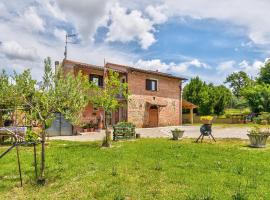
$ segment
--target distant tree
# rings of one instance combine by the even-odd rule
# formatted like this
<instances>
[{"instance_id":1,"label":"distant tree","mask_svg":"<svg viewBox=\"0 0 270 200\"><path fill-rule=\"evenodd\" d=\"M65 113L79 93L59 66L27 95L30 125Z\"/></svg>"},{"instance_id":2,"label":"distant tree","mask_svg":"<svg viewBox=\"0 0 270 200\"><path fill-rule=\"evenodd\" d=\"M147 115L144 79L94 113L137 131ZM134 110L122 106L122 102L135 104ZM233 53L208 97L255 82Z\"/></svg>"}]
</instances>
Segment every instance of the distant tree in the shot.
<instances>
[{"instance_id":1,"label":"distant tree","mask_svg":"<svg viewBox=\"0 0 270 200\"><path fill-rule=\"evenodd\" d=\"M249 105L246 99L243 95L241 97L237 98L236 96L232 95L231 104L229 105L233 108L239 109L243 109L249 107Z\"/></svg>"},{"instance_id":2,"label":"distant tree","mask_svg":"<svg viewBox=\"0 0 270 200\"><path fill-rule=\"evenodd\" d=\"M207 84L198 77L194 77L196 78L192 78L188 84L184 87L183 94L183 98L199 106L198 110L200 114L211 114L213 111L212 101L211 94L209 91L209 88Z\"/></svg>"},{"instance_id":3,"label":"distant tree","mask_svg":"<svg viewBox=\"0 0 270 200\"><path fill-rule=\"evenodd\" d=\"M248 102L249 105L252 111L256 113L262 112L270 112L270 85L268 84L257 84L251 87L247 87L247 88L243 90L243 95Z\"/></svg>"},{"instance_id":4,"label":"distant tree","mask_svg":"<svg viewBox=\"0 0 270 200\"><path fill-rule=\"evenodd\" d=\"M248 76L246 72L240 71L239 72L235 72L228 76L225 81L224 83L228 83L230 88L231 88L234 95L238 98L241 96L241 91L246 87L252 84L252 79Z\"/></svg>"},{"instance_id":5,"label":"distant tree","mask_svg":"<svg viewBox=\"0 0 270 200\"><path fill-rule=\"evenodd\" d=\"M5 109L7 108L7 104L12 104L15 102L12 99L12 86L9 80L9 77L4 70L3 70L0 75L0 109ZM3 126L3 116L6 112L4 110L0 110L0 126Z\"/></svg>"},{"instance_id":6,"label":"distant tree","mask_svg":"<svg viewBox=\"0 0 270 200\"><path fill-rule=\"evenodd\" d=\"M224 86L222 85L218 86L216 86L213 88L213 92L214 106L213 104L214 109L214 113L218 115L219 115L223 114L225 109L230 103L232 99L232 94L230 90Z\"/></svg>"},{"instance_id":7,"label":"distant tree","mask_svg":"<svg viewBox=\"0 0 270 200\"><path fill-rule=\"evenodd\" d=\"M41 153L41 163L39 183L43 184L45 180L45 130L50 126L55 117L55 113L61 112L63 116L73 124L78 124L80 120L80 115L89 101L89 96L90 84L87 77L85 77L80 73L76 76L69 74L65 76L63 75L60 69L57 74L54 74L52 70L50 57L44 60L44 71L43 80L39 84L33 79L32 79L30 70L27 70L20 74L16 74L13 78L15 83L14 94L17 98L16 101L29 106L32 112L32 117L40 123L42 128L41 139L42 150Z\"/></svg>"},{"instance_id":8,"label":"distant tree","mask_svg":"<svg viewBox=\"0 0 270 200\"><path fill-rule=\"evenodd\" d=\"M105 112L105 123L106 135L102 144L105 148L110 146L110 133L108 129L108 122L113 112L114 111L118 108L123 106L123 104L119 101L118 97L121 97L126 100L128 99L127 83L122 83L120 79L119 80L119 75L118 73L111 70L108 70L108 72L104 80L104 88L101 88L92 83L92 87L90 101L95 107L102 107Z\"/></svg>"},{"instance_id":9,"label":"distant tree","mask_svg":"<svg viewBox=\"0 0 270 200\"><path fill-rule=\"evenodd\" d=\"M216 86L212 84L207 84L198 77L195 77L185 86L183 94L183 98L199 106L198 110L201 115L215 114L219 115L223 113L225 108L230 104L231 99L232 95L230 90L224 86Z\"/></svg>"},{"instance_id":10,"label":"distant tree","mask_svg":"<svg viewBox=\"0 0 270 200\"><path fill-rule=\"evenodd\" d=\"M259 84L260 83L270 84L270 62L266 62L266 64L260 68L259 76L257 80L258 80Z\"/></svg>"}]
</instances>

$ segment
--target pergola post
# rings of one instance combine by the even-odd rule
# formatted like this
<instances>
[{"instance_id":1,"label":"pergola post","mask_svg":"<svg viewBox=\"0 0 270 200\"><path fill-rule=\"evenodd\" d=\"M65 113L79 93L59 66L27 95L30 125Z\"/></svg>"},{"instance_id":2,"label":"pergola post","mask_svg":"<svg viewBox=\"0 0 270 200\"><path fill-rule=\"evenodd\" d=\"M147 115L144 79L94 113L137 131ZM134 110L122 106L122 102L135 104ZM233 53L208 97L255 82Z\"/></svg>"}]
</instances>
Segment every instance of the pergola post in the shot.
<instances>
[{"instance_id":1,"label":"pergola post","mask_svg":"<svg viewBox=\"0 0 270 200\"><path fill-rule=\"evenodd\" d=\"M194 123L194 119L193 117L194 113L193 115L194 112L193 112L195 108L199 107L198 106L192 103L187 101L184 99L182 100L182 106L181 104L179 105L183 107L182 108L186 109L190 111L189 118L188 122L189 121L192 125Z\"/></svg>"},{"instance_id":2,"label":"pergola post","mask_svg":"<svg viewBox=\"0 0 270 200\"><path fill-rule=\"evenodd\" d=\"M193 124L193 108L190 108L190 123Z\"/></svg>"}]
</instances>

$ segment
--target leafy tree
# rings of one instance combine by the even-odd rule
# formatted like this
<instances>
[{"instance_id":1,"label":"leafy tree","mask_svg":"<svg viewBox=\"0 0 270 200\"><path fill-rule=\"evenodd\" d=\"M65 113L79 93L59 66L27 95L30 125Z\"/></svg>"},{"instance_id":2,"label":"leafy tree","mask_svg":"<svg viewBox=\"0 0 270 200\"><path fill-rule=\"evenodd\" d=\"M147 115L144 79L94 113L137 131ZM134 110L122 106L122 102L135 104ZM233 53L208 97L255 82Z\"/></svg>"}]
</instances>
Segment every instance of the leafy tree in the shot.
<instances>
[{"instance_id":1,"label":"leafy tree","mask_svg":"<svg viewBox=\"0 0 270 200\"><path fill-rule=\"evenodd\" d=\"M45 67L44 72L43 81L38 84L31 76L30 70L27 70L20 74L15 74L14 78L15 82L15 93L19 102L28 105L31 109L32 113L35 118L42 126L41 141L42 148L41 159L41 164L39 182L43 184L45 181L45 133L46 128L48 128L55 117L55 113L59 112L63 114L63 116L73 124L79 123L81 111L89 103L89 94L90 84L87 77L84 77L80 72L76 77L68 73L65 77L60 69L57 74L53 74L50 57L44 60Z\"/></svg>"},{"instance_id":2,"label":"leafy tree","mask_svg":"<svg viewBox=\"0 0 270 200\"><path fill-rule=\"evenodd\" d=\"M229 89L222 85L212 88L214 93L213 92L214 106L213 104L214 109L214 113L218 115L223 114L226 107L230 104L232 97L231 91Z\"/></svg>"},{"instance_id":3,"label":"leafy tree","mask_svg":"<svg viewBox=\"0 0 270 200\"><path fill-rule=\"evenodd\" d=\"M10 102L11 103L15 102L11 100L12 95L11 94L12 88L10 87L11 85L9 81L9 77L4 70L3 70L0 75L0 109L3 109L7 108L7 106L6 104ZM3 126L3 115L6 113L2 110L0 112L0 126Z\"/></svg>"},{"instance_id":4,"label":"leafy tree","mask_svg":"<svg viewBox=\"0 0 270 200\"><path fill-rule=\"evenodd\" d=\"M225 111L224 110L229 104L231 100L231 95L232 97L230 90L228 89L224 86L215 86L212 84L207 84L198 77L194 77L196 78L191 79L190 83L187 84L184 89L183 96L185 99L199 106L198 110L200 114L204 115L213 114L213 113L217 114L221 114Z\"/></svg>"},{"instance_id":5,"label":"leafy tree","mask_svg":"<svg viewBox=\"0 0 270 200\"><path fill-rule=\"evenodd\" d=\"M241 91L246 87L251 85L252 81L252 79L248 76L246 72L240 71L239 72L235 72L228 76L226 79L224 83L228 83L230 88L231 88L234 95L238 98L241 96Z\"/></svg>"},{"instance_id":6,"label":"leafy tree","mask_svg":"<svg viewBox=\"0 0 270 200\"><path fill-rule=\"evenodd\" d=\"M260 68L259 76L257 80L258 80L259 84L260 83L270 84L270 62L266 62L266 64Z\"/></svg>"},{"instance_id":7,"label":"leafy tree","mask_svg":"<svg viewBox=\"0 0 270 200\"><path fill-rule=\"evenodd\" d=\"M212 108L208 107L211 106L211 98L209 93L207 84L198 77L194 77L196 78L192 78L188 84L184 87L183 94L183 98L199 106L199 110L198 110L200 114L210 114L212 109Z\"/></svg>"},{"instance_id":8,"label":"leafy tree","mask_svg":"<svg viewBox=\"0 0 270 200\"><path fill-rule=\"evenodd\" d=\"M128 83L122 83L119 78L119 74L116 72L111 71L113 70L109 70L104 80L104 88L101 88L92 83L91 97L90 102L96 107L100 107L104 109L105 113L105 122L106 134L105 138L103 142L103 146L110 146L110 133L108 129L108 121L113 112L114 111L123 105L119 100L117 97L123 97L126 101L128 97L127 84Z\"/></svg>"},{"instance_id":9,"label":"leafy tree","mask_svg":"<svg viewBox=\"0 0 270 200\"><path fill-rule=\"evenodd\" d=\"M243 95L246 99L252 111L256 113L263 112L270 112L270 85L268 84L256 84L256 85L251 87L247 87L243 92Z\"/></svg>"}]
</instances>

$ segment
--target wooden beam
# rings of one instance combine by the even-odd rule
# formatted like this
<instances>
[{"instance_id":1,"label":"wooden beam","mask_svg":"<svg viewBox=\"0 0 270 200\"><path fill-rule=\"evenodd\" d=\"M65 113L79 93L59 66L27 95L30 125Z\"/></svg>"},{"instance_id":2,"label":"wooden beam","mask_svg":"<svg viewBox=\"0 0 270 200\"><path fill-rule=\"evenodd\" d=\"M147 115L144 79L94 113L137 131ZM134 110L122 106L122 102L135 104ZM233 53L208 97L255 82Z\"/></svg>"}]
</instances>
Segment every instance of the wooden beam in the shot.
<instances>
[{"instance_id":1,"label":"wooden beam","mask_svg":"<svg viewBox=\"0 0 270 200\"><path fill-rule=\"evenodd\" d=\"M190 123L193 124L193 108L191 108L190 111Z\"/></svg>"}]
</instances>

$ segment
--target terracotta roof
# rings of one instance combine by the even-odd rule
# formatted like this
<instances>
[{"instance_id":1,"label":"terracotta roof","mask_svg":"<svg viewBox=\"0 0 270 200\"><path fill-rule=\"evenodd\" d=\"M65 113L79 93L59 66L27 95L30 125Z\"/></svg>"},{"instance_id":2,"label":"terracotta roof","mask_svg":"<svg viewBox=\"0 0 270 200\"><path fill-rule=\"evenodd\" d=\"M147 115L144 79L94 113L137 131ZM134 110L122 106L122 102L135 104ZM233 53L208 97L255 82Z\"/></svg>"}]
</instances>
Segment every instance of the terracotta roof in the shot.
<instances>
[{"instance_id":1,"label":"terracotta roof","mask_svg":"<svg viewBox=\"0 0 270 200\"><path fill-rule=\"evenodd\" d=\"M142 72L143 73L153 74L166 77L182 80L187 80L187 79L182 77L176 76L170 74L157 71L150 70L146 70L138 68L125 65L120 64L110 63L106 63L107 68L108 67L112 66L125 68L121 71L121 69L113 69L120 72L122 72L126 73L126 70ZM75 66L76 67L87 67L102 70L104 69L104 67L90 64L85 63L71 60L64 59L63 61L63 65L67 64L71 64Z\"/></svg>"},{"instance_id":2,"label":"terracotta roof","mask_svg":"<svg viewBox=\"0 0 270 200\"><path fill-rule=\"evenodd\" d=\"M67 64L71 64L75 66L73 67L84 67L96 69L100 70L104 70L104 67L96 65L89 64L81 62L70 60L68 60L64 59L63 61L63 65Z\"/></svg>"},{"instance_id":3,"label":"terracotta roof","mask_svg":"<svg viewBox=\"0 0 270 200\"><path fill-rule=\"evenodd\" d=\"M184 99L182 99L182 107L186 109L191 109L199 107L198 106Z\"/></svg>"},{"instance_id":4,"label":"terracotta roof","mask_svg":"<svg viewBox=\"0 0 270 200\"><path fill-rule=\"evenodd\" d=\"M128 69L132 71L136 71L140 72L145 73L153 74L167 77L172 78L183 80L187 80L186 78L175 76L170 74L157 71L150 70L146 70L138 68L125 65L123 65L112 63L106 63L106 67L107 65L110 66L114 66L123 67Z\"/></svg>"}]
</instances>

